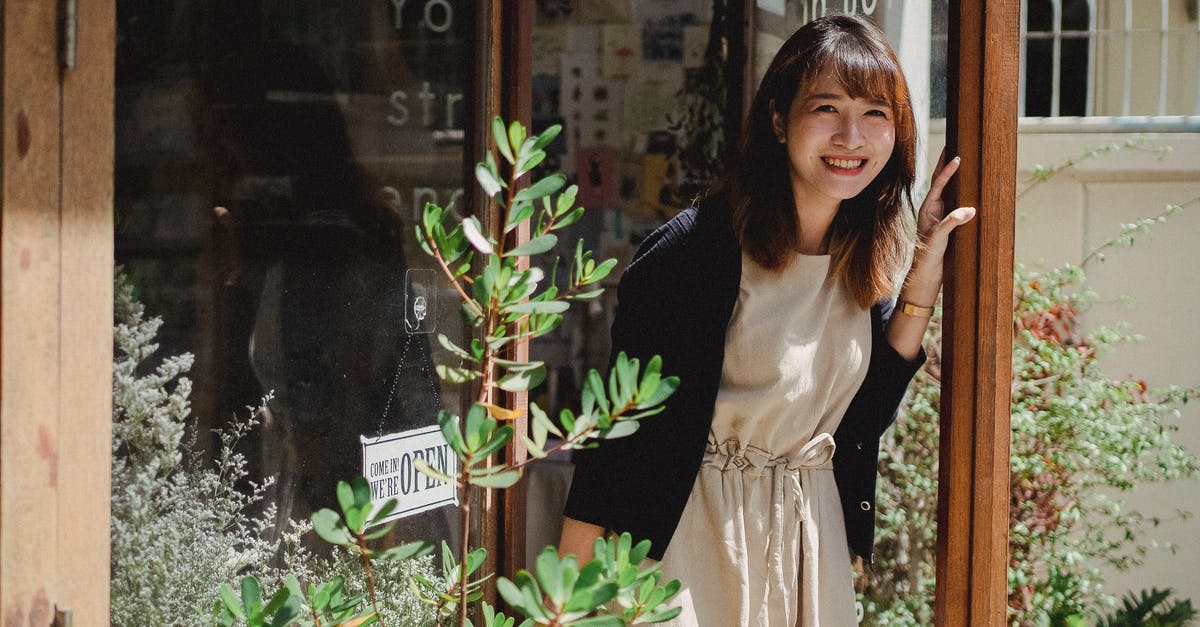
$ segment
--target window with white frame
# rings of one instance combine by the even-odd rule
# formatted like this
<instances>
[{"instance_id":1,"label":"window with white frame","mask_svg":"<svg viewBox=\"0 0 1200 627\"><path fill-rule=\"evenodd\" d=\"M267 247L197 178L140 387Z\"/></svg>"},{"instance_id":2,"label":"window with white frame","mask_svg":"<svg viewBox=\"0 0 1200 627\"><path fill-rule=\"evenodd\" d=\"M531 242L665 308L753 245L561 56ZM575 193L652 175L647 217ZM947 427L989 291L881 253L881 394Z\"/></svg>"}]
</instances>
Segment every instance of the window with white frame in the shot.
<instances>
[{"instance_id":1,"label":"window with white frame","mask_svg":"<svg viewBox=\"0 0 1200 627\"><path fill-rule=\"evenodd\" d=\"M1022 117L1092 116L1200 116L1200 22L1197 18L1197 0L1025 0L1022 4Z\"/></svg>"}]
</instances>

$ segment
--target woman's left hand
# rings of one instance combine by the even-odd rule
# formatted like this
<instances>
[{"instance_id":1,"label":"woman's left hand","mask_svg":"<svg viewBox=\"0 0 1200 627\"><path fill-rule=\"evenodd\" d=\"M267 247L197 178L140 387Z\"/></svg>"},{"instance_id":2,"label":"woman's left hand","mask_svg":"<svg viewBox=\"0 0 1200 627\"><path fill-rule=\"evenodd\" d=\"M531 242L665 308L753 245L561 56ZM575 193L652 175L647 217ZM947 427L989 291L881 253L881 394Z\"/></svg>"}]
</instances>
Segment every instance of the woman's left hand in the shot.
<instances>
[{"instance_id":1,"label":"woman's left hand","mask_svg":"<svg viewBox=\"0 0 1200 627\"><path fill-rule=\"evenodd\" d=\"M942 284L943 260L951 232L957 227L970 221L977 211L972 207L961 207L946 213L941 193L959 168L960 159L956 157L947 162L944 149L933 174L929 191L918 212L918 233L920 240L913 261L899 295L899 302L915 305L918 309L911 313L902 308L887 324L887 340L904 359L912 360L919 354L922 340ZM918 313L924 309L927 313Z\"/></svg>"},{"instance_id":2,"label":"woman's left hand","mask_svg":"<svg viewBox=\"0 0 1200 627\"><path fill-rule=\"evenodd\" d=\"M931 261L940 261L944 255L952 230L968 222L975 216L976 210L972 207L960 207L946 214L942 194L944 189L959 168L960 158L956 157L947 162L944 148L934 171L929 191L921 205L918 215L918 234L923 245L923 256Z\"/></svg>"}]
</instances>

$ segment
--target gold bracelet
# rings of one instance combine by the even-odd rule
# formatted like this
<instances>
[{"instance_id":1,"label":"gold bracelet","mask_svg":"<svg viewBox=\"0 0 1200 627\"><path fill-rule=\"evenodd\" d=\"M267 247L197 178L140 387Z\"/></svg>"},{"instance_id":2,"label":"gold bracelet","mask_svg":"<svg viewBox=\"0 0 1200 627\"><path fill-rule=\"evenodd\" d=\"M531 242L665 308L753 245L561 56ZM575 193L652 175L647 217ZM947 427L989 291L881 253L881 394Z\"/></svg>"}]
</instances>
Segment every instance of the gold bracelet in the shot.
<instances>
[{"instance_id":1,"label":"gold bracelet","mask_svg":"<svg viewBox=\"0 0 1200 627\"><path fill-rule=\"evenodd\" d=\"M905 314L913 317L924 318L930 318L934 312L934 308L921 306L916 305L910 302L904 301L900 307L900 311Z\"/></svg>"}]
</instances>

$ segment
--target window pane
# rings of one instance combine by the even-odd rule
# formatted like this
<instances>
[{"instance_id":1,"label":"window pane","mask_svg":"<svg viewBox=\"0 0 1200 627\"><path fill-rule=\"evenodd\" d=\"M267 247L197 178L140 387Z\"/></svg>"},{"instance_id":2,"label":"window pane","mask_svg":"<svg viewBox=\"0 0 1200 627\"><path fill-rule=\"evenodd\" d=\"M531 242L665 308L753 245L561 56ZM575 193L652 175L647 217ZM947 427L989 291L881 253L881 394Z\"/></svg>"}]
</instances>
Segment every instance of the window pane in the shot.
<instances>
[{"instance_id":1,"label":"window pane","mask_svg":"<svg viewBox=\"0 0 1200 627\"><path fill-rule=\"evenodd\" d=\"M599 259L616 258L619 263L605 282L606 293L596 300L575 304L555 333L539 339L530 347L534 357L547 362L546 383L531 392L529 399L544 408L578 407L583 376L593 368L605 373L609 356L609 330L616 299L616 284L626 264L646 236L685 207L717 179L724 147L726 3L707 0L634 0L630 2L562 1L537 3L533 41L533 125L536 131L558 122L565 129L551 148L542 172L565 171L580 188L578 200L588 210L583 219L560 235L556 254L568 262L580 237ZM543 460L530 467L527 552L530 559L547 544L558 542L559 520L571 471L566 460ZM562 285L566 274L561 267L557 275Z\"/></svg>"},{"instance_id":2,"label":"window pane","mask_svg":"<svg viewBox=\"0 0 1200 627\"><path fill-rule=\"evenodd\" d=\"M432 367L435 330L457 340L462 334L456 301L432 262L414 242L414 226L424 202L458 202L463 190L463 129L471 116L463 95L472 74L474 3L455 0L428 2L218 2L118 1L115 194L116 256L150 314L163 317L159 355L195 354L191 401L201 446L216 447L209 434L272 393L260 426L243 437L238 449L247 456L247 482L274 480L259 508L276 507L278 519L305 520L315 509L335 505L335 482L361 474L361 436L371 437L434 424L439 407L458 408L457 389L443 389ZM452 505L403 519L396 532L397 540L453 540Z\"/></svg>"}]
</instances>

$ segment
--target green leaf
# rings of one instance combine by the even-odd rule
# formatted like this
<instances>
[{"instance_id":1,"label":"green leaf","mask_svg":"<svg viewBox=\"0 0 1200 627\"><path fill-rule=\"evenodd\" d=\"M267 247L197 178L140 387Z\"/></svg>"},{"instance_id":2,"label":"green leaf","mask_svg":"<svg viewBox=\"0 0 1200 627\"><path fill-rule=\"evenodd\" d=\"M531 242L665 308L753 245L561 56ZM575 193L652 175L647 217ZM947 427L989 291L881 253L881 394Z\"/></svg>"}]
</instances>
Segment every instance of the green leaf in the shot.
<instances>
[{"instance_id":1,"label":"green leaf","mask_svg":"<svg viewBox=\"0 0 1200 627\"><path fill-rule=\"evenodd\" d=\"M285 587L277 591L271 598L263 609L263 613L269 615L276 614L291 597L291 592Z\"/></svg>"},{"instance_id":2,"label":"green leaf","mask_svg":"<svg viewBox=\"0 0 1200 627\"><path fill-rule=\"evenodd\" d=\"M356 478L349 484L343 481L339 482L337 492L338 498L346 525L353 534L361 533L366 521L367 511L370 506L370 494L369 485L362 476Z\"/></svg>"},{"instance_id":3,"label":"green leaf","mask_svg":"<svg viewBox=\"0 0 1200 627\"><path fill-rule=\"evenodd\" d=\"M456 479L448 475L443 473L429 464L424 459L415 459L413 463L414 468L420 472L438 481L445 483L455 483Z\"/></svg>"},{"instance_id":4,"label":"green leaf","mask_svg":"<svg viewBox=\"0 0 1200 627\"><path fill-rule=\"evenodd\" d=\"M505 131L503 120L498 115L492 119L492 132L497 148L509 163L514 163L515 159L507 137Z\"/></svg>"},{"instance_id":5,"label":"green leaf","mask_svg":"<svg viewBox=\"0 0 1200 627\"><path fill-rule=\"evenodd\" d=\"M510 441L514 432L512 426L507 424L499 426L492 434L491 439L476 452L475 456L479 458L484 458L496 452Z\"/></svg>"},{"instance_id":6,"label":"green leaf","mask_svg":"<svg viewBox=\"0 0 1200 627\"><path fill-rule=\"evenodd\" d=\"M569 211L578 210L583 209L574 207L578 191L578 185L572 184L565 189L557 198L555 202L555 218L560 218Z\"/></svg>"},{"instance_id":7,"label":"green leaf","mask_svg":"<svg viewBox=\"0 0 1200 627\"><path fill-rule=\"evenodd\" d=\"M513 120L508 127L508 136L509 144L514 148L520 147L524 144L526 137L526 129L519 121Z\"/></svg>"},{"instance_id":8,"label":"green leaf","mask_svg":"<svg viewBox=\"0 0 1200 627\"><path fill-rule=\"evenodd\" d=\"M496 196L502 189L502 184L494 173L483 163L476 164L475 172L476 178L487 196L492 197Z\"/></svg>"},{"instance_id":9,"label":"green leaf","mask_svg":"<svg viewBox=\"0 0 1200 627\"><path fill-rule=\"evenodd\" d=\"M594 368L587 373L585 380L585 385L591 392L597 405L606 416L611 413L609 402L605 393L604 385L598 372Z\"/></svg>"},{"instance_id":10,"label":"green leaf","mask_svg":"<svg viewBox=\"0 0 1200 627\"><path fill-rule=\"evenodd\" d=\"M577 301L582 301L591 300L601 295L604 291L603 288L591 291L575 293L568 297L570 300Z\"/></svg>"},{"instance_id":11,"label":"green leaf","mask_svg":"<svg viewBox=\"0 0 1200 627\"><path fill-rule=\"evenodd\" d=\"M575 429L575 416L571 410L565 408L560 410L559 417L560 422L568 433L573 433Z\"/></svg>"},{"instance_id":12,"label":"green leaf","mask_svg":"<svg viewBox=\"0 0 1200 627\"><path fill-rule=\"evenodd\" d=\"M262 592L260 584L254 576L246 576L241 581L241 599L243 607L248 611L253 611L262 607Z\"/></svg>"},{"instance_id":13,"label":"green leaf","mask_svg":"<svg viewBox=\"0 0 1200 627\"><path fill-rule=\"evenodd\" d=\"M525 202L516 202L510 213L508 223L506 224L505 233L509 233L520 225L524 221L530 218L535 210L535 208L532 204Z\"/></svg>"},{"instance_id":14,"label":"green leaf","mask_svg":"<svg viewBox=\"0 0 1200 627\"><path fill-rule=\"evenodd\" d=\"M225 609L237 619L242 620L246 618L241 601L237 597L231 587L228 584L222 583L219 589L219 597L223 604Z\"/></svg>"},{"instance_id":15,"label":"green leaf","mask_svg":"<svg viewBox=\"0 0 1200 627\"><path fill-rule=\"evenodd\" d=\"M438 416L437 420L444 438L456 453L460 460L463 460L467 451L466 445L461 431L458 424L458 417L443 410L439 410Z\"/></svg>"},{"instance_id":16,"label":"green leaf","mask_svg":"<svg viewBox=\"0 0 1200 627\"><path fill-rule=\"evenodd\" d=\"M488 488L502 489L510 487L519 481L522 473L518 470L510 470L482 476L471 476L468 480L470 484Z\"/></svg>"},{"instance_id":17,"label":"green leaf","mask_svg":"<svg viewBox=\"0 0 1200 627\"><path fill-rule=\"evenodd\" d=\"M375 528L370 532L363 535L364 539L371 540L383 537L390 533L397 525L398 521L392 521ZM366 525L369 527L382 524L379 522L387 515L382 515L377 512L372 512L372 520ZM393 502L395 499L391 499Z\"/></svg>"},{"instance_id":18,"label":"green leaf","mask_svg":"<svg viewBox=\"0 0 1200 627\"><path fill-rule=\"evenodd\" d=\"M547 413L543 410L535 403L530 403L529 409L535 431L541 429L562 438L562 432L550 419Z\"/></svg>"},{"instance_id":19,"label":"green leaf","mask_svg":"<svg viewBox=\"0 0 1200 627\"><path fill-rule=\"evenodd\" d=\"M459 384L474 380L482 376L482 373L473 369L439 364L435 366L435 370L439 378L449 383Z\"/></svg>"},{"instance_id":20,"label":"green leaf","mask_svg":"<svg viewBox=\"0 0 1200 627\"><path fill-rule=\"evenodd\" d=\"M610 399L615 407L625 407L635 395L637 390L637 376L640 364L638 359L628 359L623 352L619 353L615 372L610 372L610 384L616 379L615 392Z\"/></svg>"},{"instance_id":21,"label":"green leaf","mask_svg":"<svg viewBox=\"0 0 1200 627\"><path fill-rule=\"evenodd\" d=\"M591 617L580 619L572 624L576 627L624 627L625 621L620 617L613 615L602 615L600 616Z\"/></svg>"},{"instance_id":22,"label":"green leaf","mask_svg":"<svg viewBox=\"0 0 1200 627\"><path fill-rule=\"evenodd\" d=\"M557 243L557 236L550 234L546 234L532 239L514 248L506 253L508 256L525 256L538 255L546 252L554 248Z\"/></svg>"},{"instance_id":23,"label":"green leaf","mask_svg":"<svg viewBox=\"0 0 1200 627\"><path fill-rule=\"evenodd\" d=\"M518 314L524 315L532 313L541 314L560 314L568 310L570 306L568 302L560 301L548 301L534 300L510 305L505 308L505 313Z\"/></svg>"},{"instance_id":24,"label":"green leaf","mask_svg":"<svg viewBox=\"0 0 1200 627\"><path fill-rule=\"evenodd\" d=\"M636 409L642 409L654 407L661 404L677 390L680 382L678 376L669 376L671 377L662 378L656 390L647 398L636 405Z\"/></svg>"},{"instance_id":25,"label":"green leaf","mask_svg":"<svg viewBox=\"0 0 1200 627\"><path fill-rule=\"evenodd\" d=\"M603 439L615 439L631 435L637 431L641 424L635 420L622 420L613 423L611 427L603 433Z\"/></svg>"},{"instance_id":26,"label":"green leaf","mask_svg":"<svg viewBox=\"0 0 1200 627\"><path fill-rule=\"evenodd\" d=\"M445 334L440 333L436 335L439 342L447 351L464 360L474 361L474 357L461 347L460 347L448 338Z\"/></svg>"},{"instance_id":27,"label":"green leaf","mask_svg":"<svg viewBox=\"0 0 1200 627\"><path fill-rule=\"evenodd\" d=\"M523 175L531 171L544 161L546 154L544 151L536 151L527 154L519 158L515 167L517 176Z\"/></svg>"},{"instance_id":28,"label":"green leaf","mask_svg":"<svg viewBox=\"0 0 1200 627\"><path fill-rule=\"evenodd\" d=\"M355 542L340 515L331 509L324 508L312 514L310 518L315 532L323 539L332 544L347 546L352 546Z\"/></svg>"},{"instance_id":29,"label":"green leaf","mask_svg":"<svg viewBox=\"0 0 1200 627\"><path fill-rule=\"evenodd\" d=\"M520 588L519 588L510 580L504 577L500 577L496 582L497 590L506 603L519 610L524 614L528 615L532 613L526 604L526 599Z\"/></svg>"},{"instance_id":30,"label":"green leaf","mask_svg":"<svg viewBox=\"0 0 1200 627\"><path fill-rule=\"evenodd\" d=\"M528 453L536 459L541 459L547 457L548 453L544 450L546 439L539 440L533 439L522 435L522 441L525 445Z\"/></svg>"},{"instance_id":31,"label":"green leaf","mask_svg":"<svg viewBox=\"0 0 1200 627\"><path fill-rule=\"evenodd\" d=\"M533 150L542 150L552 142L561 133L562 126L558 124L553 124L545 129L539 134L535 136L535 140L532 146Z\"/></svg>"},{"instance_id":32,"label":"green leaf","mask_svg":"<svg viewBox=\"0 0 1200 627\"><path fill-rule=\"evenodd\" d=\"M616 265L617 261L615 258L610 258L597 265L588 273L587 280L587 284L593 284L601 281L608 276Z\"/></svg>"},{"instance_id":33,"label":"green leaf","mask_svg":"<svg viewBox=\"0 0 1200 627\"><path fill-rule=\"evenodd\" d=\"M485 407L477 403L472 405L468 411L463 429L466 446L466 450L472 453L478 450L481 445L488 440L496 424L495 420L489 418Z\"/></svg>"},{"instance_id":34,"label":"green leaf","mask_svg":"<svg viewBox=\"0 0 1200 627\"><path fill-rule=\"evenodd\" d=\"M506 391L513 392L518 392L527 391L537 386L545 379L546 373L544 366L528 370L511 372L500 378L497 382L498 387Z\"/></svg>"},{"instance_id":35,"label":"green leaf","mask_svg":"<svg viewBox=\"0 0 1200 627\"><path fill-rule=\"evenodd\" d=\"M462 223L462 231L464 235L474 248L482 254L489 255L495 252L494 246L489 239L483 234L482 227L477 217L471 216L464 219Z\"/></svg>"},{"instance_id":36,"label":"green leaf","mask_svg":"<svg viewBox=\"0 0 1200 627\"><path fill-rule=\"evenodd\" d=\"M514 196L514 200L533 200L551 195L561 189L566 182L566 176L560 173L557 173L539 180L532 184L530 187L519 190Z\"/></svg>"},{"instance_id":37,"label":"green leaf","mask_svg":"<svg viewBox=\"0 0 1200 627\"><path fill-rule=\"evenodd\" d=\"M390 548L379 554L376 559L380 561L393 562L403 561L420 557L432 553L433 549L433 545L427 542L419 541L414 541Z\"/></svg>"},{"instance_id":38,"label":"green leaf","mask_svg":"<svg viewBox=\"0 0 1200 627\"><path fill-rule=\"evenodd\" d=\"M554 223L554 231L571 225L579 221L583 216L586 210L582 207L576 207L571 211Z\"/></svg>"}]
</instances>

